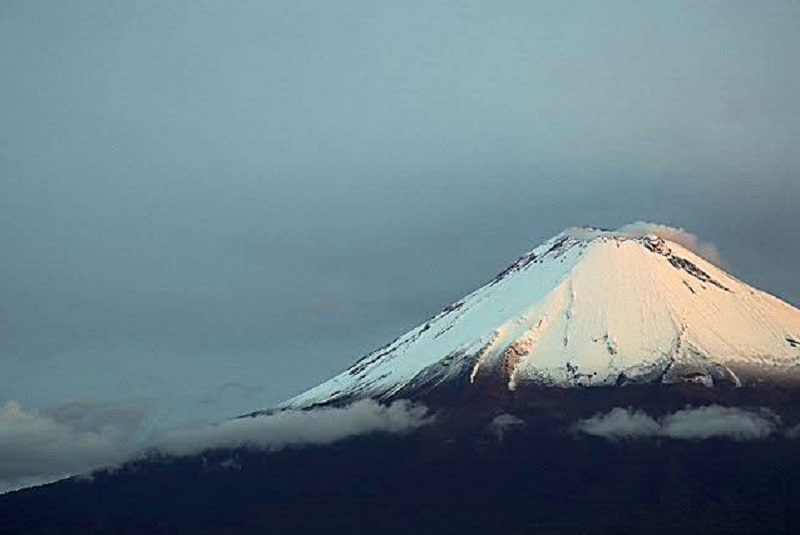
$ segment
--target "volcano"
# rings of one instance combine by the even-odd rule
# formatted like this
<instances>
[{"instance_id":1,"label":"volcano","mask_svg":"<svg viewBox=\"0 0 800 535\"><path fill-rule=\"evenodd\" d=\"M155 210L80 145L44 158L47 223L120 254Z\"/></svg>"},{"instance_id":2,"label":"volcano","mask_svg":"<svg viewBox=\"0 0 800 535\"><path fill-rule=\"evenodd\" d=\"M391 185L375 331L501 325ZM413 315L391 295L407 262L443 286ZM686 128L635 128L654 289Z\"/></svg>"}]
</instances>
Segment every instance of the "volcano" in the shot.
<instances>
[{"instance_id":1,"label":"volcano","mask_svg":"<svg viewBox=\"0 0 800 535\"><path fill-rule=\"evenodd\" d=\"M697 253L691 243L631 226L615 231L570 228L526 254L486 284L417 327L357 361L341 374L277 406L227 421L236 438L202 443L229 428L182 435L179 455L157 450L117 468L0 496L0 533L124 534L407 533L600 534L615 533L795 533L800 487L800 310L746 284ZM258 447L270 440L251 431L281 429L281 422L296 421L295 436L336 435L337 413L378 406L378 424L365 433L351 433L323 444L294 440L294 447ZM419 417L412 427L397 424L407 407Z\"/></svg>"},{"instance_id":2,"label":"volcano","mask_svg":"<svg viewBox=\"0 0 800 535\"><path fill-rule=\"evenodd\" d=\"M510 393L534 386L585 387L657 383L666 384L689 382L710 386L797 382L800 377L800 310L745 284L682 245L653 234L578 228L565 231L523 256L481 288L445 308L441 313L381 348L365 356L340 375L286 402L286 407L304 407L366 397L386 399L416 397L455 383L464 389L489 389Z\"/></svg>"}]
</instances>

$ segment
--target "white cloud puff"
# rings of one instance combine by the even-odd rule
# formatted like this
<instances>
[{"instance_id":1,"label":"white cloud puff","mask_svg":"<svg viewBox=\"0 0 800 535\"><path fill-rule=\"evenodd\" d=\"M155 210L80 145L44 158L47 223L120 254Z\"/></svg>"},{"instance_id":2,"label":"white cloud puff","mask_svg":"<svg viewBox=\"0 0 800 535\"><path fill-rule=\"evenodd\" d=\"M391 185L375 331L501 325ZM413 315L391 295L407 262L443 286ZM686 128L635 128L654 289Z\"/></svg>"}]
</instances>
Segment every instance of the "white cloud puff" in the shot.
<instances>
[{"instance_id":1,"label":"white cloud puff","mask_svg":"<svg viewBox=\"0 0 800 535\"><path fill-rule=\"evenodd\" d=\"M401 400L385 406L372 400L361 400L344 407L327 407L310 410L287 410L264 416L241 418L198 429L170 432L155 446L159 450L170 455L190 455L217 448L250 447L269 450L276 450L296 445L329 444L349 437L376 432L405 433L432 422L432 418L424 406Z\"/></svg>"},{"instance_id":2,"label":"white cloud puff","mask_svg":"<svg viewBox=\"0 0 800 535\"><path fill-rule=\"evenodd\" d=\"M659 435L662 427L652 418L643 412L620 408L615 408L605 414L599 414L591 418L579 421L574 427L577 431L590 435L598 436L614 440L625 438L649 437Z\"/></svg>"},{"instance_id":3,"label":"white cloud puff","mask_svg":"<svg viewBox=\"0 0 800 535\"><path fill-rule=\"evenodd\" d=\"M504 413L495 417L487 426L487 431L496 436L498 440L503 440L507 434L526 425L525 421L512 414Z\"/></svg>"},{"instance_id":4,"label":"white cloud puff","mask_svg":"<svg viewBox=\"0 0 800 535\"><path fill-rule=\"evenodd\" d=\"M679 439L703 439L717 437L723 437L738 440L752 440L764 438L775 432L778 426L777 418L771 413L765 410L754 412L729 407L715 406L707 406L698 408L681 410L664 418L662 422L663 434L669 437Z\"/></svg>"},{"instance_id":5,"label":"white cloud puff","mask_svg":"<svg viewBox=\"0 0 800 535\"><path fill-rule=\"evenodd\" d=\"M713 438L724 438L743 441L766 438L777 431L780 423L776 416L767 410L753 411L715 405L684 409L665 416L657 420L643 412L627 408L615 408L608 412L577 422L573 428L577 432L613 440L655 437L661 437L679 440L697 440Z\"/></svg>"}]
</instances>

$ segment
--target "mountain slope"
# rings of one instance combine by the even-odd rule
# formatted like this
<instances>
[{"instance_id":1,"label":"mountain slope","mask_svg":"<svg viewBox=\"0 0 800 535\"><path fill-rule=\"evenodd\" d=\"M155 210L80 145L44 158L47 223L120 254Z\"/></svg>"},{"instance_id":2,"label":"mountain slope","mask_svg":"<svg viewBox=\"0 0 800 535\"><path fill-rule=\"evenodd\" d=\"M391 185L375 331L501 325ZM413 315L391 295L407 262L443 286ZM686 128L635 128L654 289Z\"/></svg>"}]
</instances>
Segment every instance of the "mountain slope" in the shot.
<instances>
[{"instance_id":1,"label":"mountain slope","mask_svg":"<svg viewBox=\"0 0 800 535\"><path fill-rule=\"evenodd\" d=\"M303 410L264 410L216 426L168 436L154 449L114 469L0 496L2 534L277 533L587 533L794 533L798 498L800 415L798 374L800 312L777 299L747 286L677 243L652 235L572 228L527 254L485 286L334 378L283 405ZM366 403L378 411L363 411L345 402L361 397L410 398L420 403ZM394 407L413 408L412 426L405 418L374 419Z\"/></svg>"},{"instance_id":2,"label":"mountain slope","mask_svg":"<svg viewBox=\"0 0 800 535\"><path fill-rule=\"evenodd\" d=\"M362 358L342 374L288 401L284 406L299 407L363 397L391 398L459 380L469 388L492 388L512 392L528 385L561 386L600 386L655 382L698 382L706 385L760 382L792 382L800 378L800 311L772 296L748 286L681 245L654 235L638 235L631 232L574 228L564 232L526 254L482 288L444 309L441 313L387 345Z\"/></svg>"}]
</instances>

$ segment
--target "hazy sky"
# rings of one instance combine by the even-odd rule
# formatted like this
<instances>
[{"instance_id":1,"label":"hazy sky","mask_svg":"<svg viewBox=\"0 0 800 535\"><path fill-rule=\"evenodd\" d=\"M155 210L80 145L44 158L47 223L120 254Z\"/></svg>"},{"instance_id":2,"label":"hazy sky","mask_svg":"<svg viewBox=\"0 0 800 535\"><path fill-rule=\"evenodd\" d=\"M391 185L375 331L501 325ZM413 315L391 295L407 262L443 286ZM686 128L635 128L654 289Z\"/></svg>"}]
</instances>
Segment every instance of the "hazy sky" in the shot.
<instances>
[{"instance_id":1,"label":"hazy sky","mask_svg":"<svg viewBox=\"0 0 800 535\"><path fill-rule=\"evenodd\" d=\"M568 225L614 227L641 219L686 228L717 245L729 268L744 280L799 305L800 181L800 2L439 2L0 0L0 403L13 399L32 406L54 405L69 399L142 399L165 411L164 421L216 418L273 404L321 381L485 282L515 258Z\"/></svg>"}]
</instances>

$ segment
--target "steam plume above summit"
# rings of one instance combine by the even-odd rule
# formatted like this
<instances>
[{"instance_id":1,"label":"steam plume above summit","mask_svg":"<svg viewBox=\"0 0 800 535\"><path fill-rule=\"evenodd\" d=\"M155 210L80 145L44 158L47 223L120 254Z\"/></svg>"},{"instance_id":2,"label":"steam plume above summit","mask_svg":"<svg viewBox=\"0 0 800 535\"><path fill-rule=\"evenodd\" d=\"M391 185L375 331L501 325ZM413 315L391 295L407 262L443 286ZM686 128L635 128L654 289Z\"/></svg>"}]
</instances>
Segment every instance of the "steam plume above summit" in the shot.
<instances>
[{"instance_id":1,"label":"steam plume above summit","mask_svg":"<svg viewBox=\"0 0 800 535\"><path fill-rule=\"evenodd\" d=\"M622 226L618 231L633 238L641 238L651 235L657 236L663 239L680 245L716 265L717 266L723 266L723 261L715 244L702 240L696 235L681 228L677 228L666 225L640 221Z\"/></svg>"}]
</instances>

